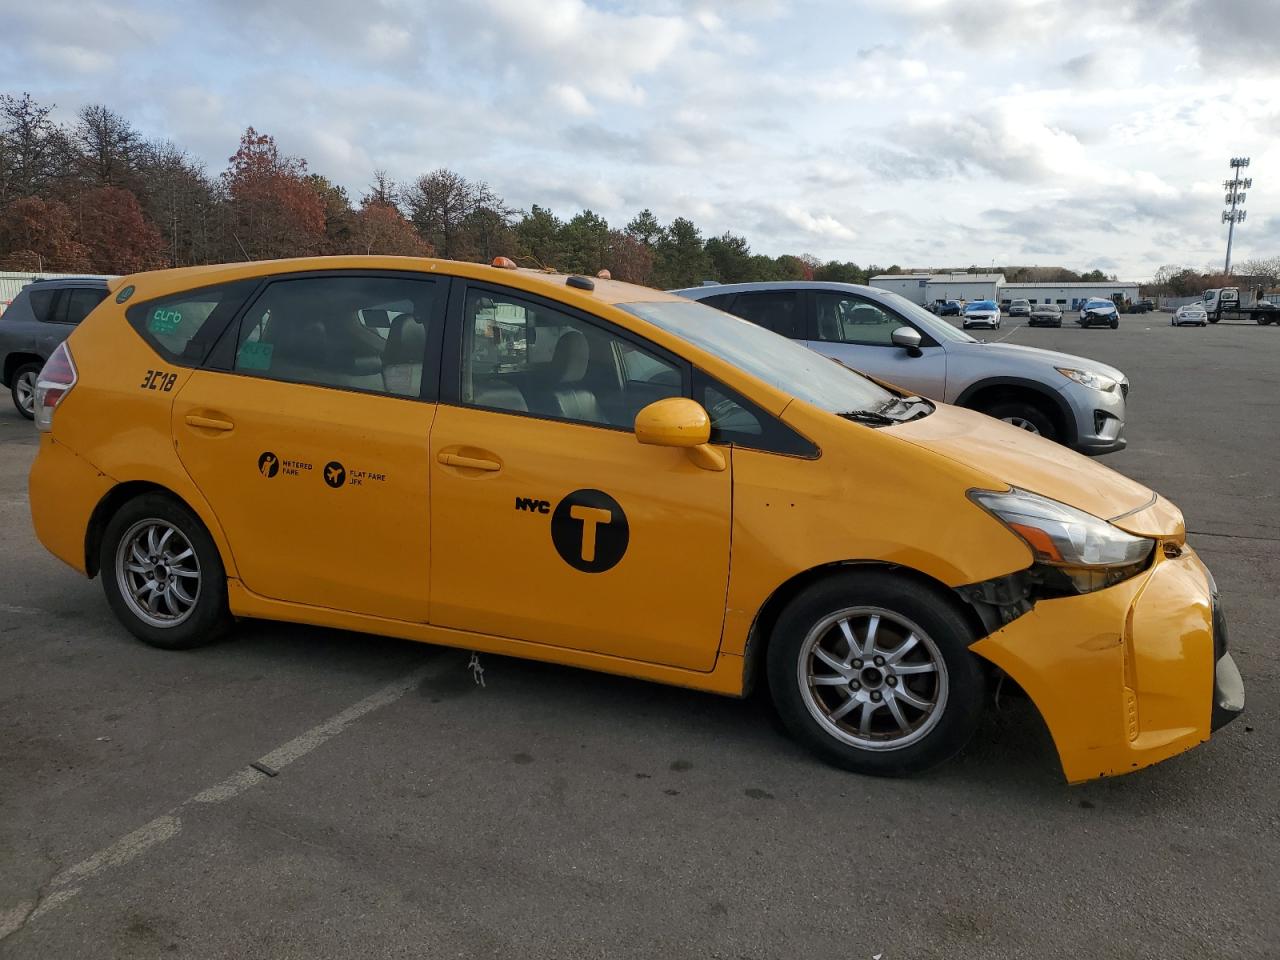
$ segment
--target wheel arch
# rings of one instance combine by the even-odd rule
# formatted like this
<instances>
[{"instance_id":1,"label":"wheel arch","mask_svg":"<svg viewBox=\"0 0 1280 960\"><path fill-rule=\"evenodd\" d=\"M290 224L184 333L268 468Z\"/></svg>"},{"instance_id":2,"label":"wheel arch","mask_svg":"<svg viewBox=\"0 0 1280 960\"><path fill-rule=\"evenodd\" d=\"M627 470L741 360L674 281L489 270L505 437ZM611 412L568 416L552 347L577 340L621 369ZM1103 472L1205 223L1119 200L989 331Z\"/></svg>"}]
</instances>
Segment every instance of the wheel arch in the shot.
<instances>
[{"instance_id":1,"label":"wheel arch","mask_svg":"<svg viewBox=\"0 0 1280 960\"><path fill-rule=\"evenodd\" d=\"M973 606L965 602L955 589L919 570L904 565L872 560L845 560L825 564L797 573L778 586L760 607L748 633L744 662L743 696L751 693L760 677L769 645L779 616L788 603L811 586L851 571L880 571L904 577L935 592L960 613L972 628L976 640L985 636L991 631Z\"/></svg>"},{"instance_id":2,"label":"wheel arch","mask_svg":"<svg viewBox=\"0 0 1280 960\"><path fill-rule=\"evenodd\" d=\"M111 518L122 505L138 497L150 493L162 494L171 498L189 510L209 535L216 547L229 577L234 575L233 561L220 528L198 504L194 504L172 489L154 481L146 480L135 480L118 483L106 492L93 509L86 527L84 548L85 552L85 571L91 580L100 572L99 556L101 548L102 537Z\"/></svg>"},{"instance_id":3,"label":"wheel arch","mask_svg":"<svg viewBox=\"0 0 1280 960\"><path fill-rule=\"evenodd\" d=\"M1068 446L1074 446L1078 439L1078 432L1074 416L1069 405L1063 397L1036 381L1024 378L1003 376L986 378L968 386L958 395L954 404L975 410L1003 399L1028 400L1044 411L1053 421L1060 434L1061 442Z\"/></svg>"},{"instance_id":4,"label":"wheel arch","mask_svg":"<svg viewBox=\"0 0 1280 960\"><path fill-rule=\"evenodd\" d=\"M9 353L4 360L0 381L6 387L11 386L13 378L20 367L30 363L45 364L45 359L32 351L20 350Z\"/></svg>"}]
</instances>

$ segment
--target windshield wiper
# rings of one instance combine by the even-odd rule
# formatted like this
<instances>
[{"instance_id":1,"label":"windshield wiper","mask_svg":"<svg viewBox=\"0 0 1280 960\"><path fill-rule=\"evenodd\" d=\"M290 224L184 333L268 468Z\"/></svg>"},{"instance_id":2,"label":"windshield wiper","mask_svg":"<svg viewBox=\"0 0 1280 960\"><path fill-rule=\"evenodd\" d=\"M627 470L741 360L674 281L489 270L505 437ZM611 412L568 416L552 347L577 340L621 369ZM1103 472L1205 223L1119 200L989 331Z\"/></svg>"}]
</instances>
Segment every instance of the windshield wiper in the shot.
<instances>
[{"instance_id":1,"label":"windshield wiper","mask_svg":"<svg viewBox=\"0 0 1280 960\"><path fill-rule=\"evenodd\" d=\"M896 424L899 420L878 411L865 410L854 410L838 413L837 416L857 422L865 423L871 425L884 426Z\"/></svg>"},{"instance_id":2,"label":"windshield wiper","mask_svg":"<svg viewBox=\"0 0 1280 960\"><path fill-rule=\"evenodd\" d=\"M918 396L906 396L908 397L893 398L881 407L879 412L887 417L889 409L900 407L906 415L894 418L899 421L905 422L929 415L935 408L931 401Z\"/></svg>"}]
</instances>

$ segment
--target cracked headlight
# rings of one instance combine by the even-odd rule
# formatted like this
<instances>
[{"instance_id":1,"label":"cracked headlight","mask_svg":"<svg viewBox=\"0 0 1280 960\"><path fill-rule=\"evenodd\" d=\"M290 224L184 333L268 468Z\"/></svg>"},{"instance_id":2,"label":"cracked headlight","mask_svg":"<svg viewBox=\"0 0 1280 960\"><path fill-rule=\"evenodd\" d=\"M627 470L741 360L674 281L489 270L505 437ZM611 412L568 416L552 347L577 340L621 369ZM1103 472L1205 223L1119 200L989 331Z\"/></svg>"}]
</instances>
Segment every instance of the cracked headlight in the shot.
<instances>
[{"instance_id":1,"label":"cracked headlight","mask_svg":"<svg viewBox=\"0 0 1280 960\"><path fill-rule=\"evenodd\" d=\"M1055 367L1057 371L1064 376L1085 387L1105 392L1114 392L1118 385L1116 380L1107 376L1089 371L1072 368Z\"/></svg>"},{"instance_id":2,"label":"cracked headlight","mask_svg":"<svg viewBox=\"0 0 1280 960\"><path fill-rule=\"evenodd\" d=\"M1036 494L1014 488L1006 492L975 490L970 492L971 499L994 516L1028 544L1037 563L1058 572L1080 593L1091 592L1127 579L1145 568L1154 546L1154 540L1132 535L1099 518L1070 506Z\"/></svg>"}]
</instances>

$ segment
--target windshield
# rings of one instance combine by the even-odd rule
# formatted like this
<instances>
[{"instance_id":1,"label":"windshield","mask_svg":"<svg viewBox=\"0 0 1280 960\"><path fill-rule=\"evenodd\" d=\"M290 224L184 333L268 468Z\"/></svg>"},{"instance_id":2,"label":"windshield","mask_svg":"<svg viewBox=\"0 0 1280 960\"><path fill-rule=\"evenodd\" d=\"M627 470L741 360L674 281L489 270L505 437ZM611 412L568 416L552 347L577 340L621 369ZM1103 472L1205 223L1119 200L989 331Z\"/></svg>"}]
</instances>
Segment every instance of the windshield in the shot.
<instances>
[{"instance_id":1,"label":"windshield","mask_svg":"<svg viewBox=\"0 0 1280 960\"><path fill-rule=\"evenodd\" d=\"M919 305L898 294L879 290L876 294L884 305L891 308L913 324L932 335L936 340L945 341L975 343L977 340ZM958 305L957 301L947 301L948 304Z\"/></svg>"},{"instance_id":2,"label":"windshield","mask_svg":"<svg viewBox=\"0 0 1280 960\"><path fill-rule=\"evenodd\" d=\"M1060 312L1060 308L1056 305L1047 303L1035 306L1034 310L1039 311Z\"/></svg>"},{"instance_id":3,"label":"windshield","mask_svg":"<svg viewBox=\"0 0 1280 960\"><path fill-rule=\"evenodd\" d=\"M1113 307L1113 303L1108 300L1097 298L1089 298L1086 303L1086 309L1101 308Z\"/></svg>"},{"instance_id":4,"label":"windshield","mask_svg":"<svg viewBox=\"0 0 1280 960\"><path fill-rule=\"evenodd\" d=\"M992 311L997 309L995 302L990 300L982 300L969 303L965 311L982 310Z\"/></svg>"},{"instance_id":5,"label":"windshield","mask_svg":"<svg viewBox=\"0 0 1280 960\"><path fill-rule=\"evenodd\" d=\"M784 392L829 412L878 411L894 400L895 395L853 371L797 343L754 324L695 301L656 301L618 304L621 308L693 344Z\"/></svg>"}]
</instances>

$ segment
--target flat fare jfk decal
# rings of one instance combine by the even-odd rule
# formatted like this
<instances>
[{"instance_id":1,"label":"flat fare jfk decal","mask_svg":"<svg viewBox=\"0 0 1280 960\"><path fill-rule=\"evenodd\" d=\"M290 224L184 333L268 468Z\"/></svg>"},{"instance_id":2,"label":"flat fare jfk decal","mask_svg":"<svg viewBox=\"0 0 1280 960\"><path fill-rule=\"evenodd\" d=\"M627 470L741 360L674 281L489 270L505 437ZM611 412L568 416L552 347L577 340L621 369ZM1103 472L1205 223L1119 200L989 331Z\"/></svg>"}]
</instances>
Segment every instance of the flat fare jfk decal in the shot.
<instances>
[{"instance_id":1,"label":"flat fare jfk decal","mask_svg":"<svg viewBox=\"0 0 1280 960\"><path fill-rule=\"evenodd\" d=\"M377 471L349 469L340 462L335 460L326 463L319 472L324 484L333 489L338 489L348 486L361 486L367 483L384 483L388 480L387 474ZM294 477L315 472L313 464L307 461L292 459L283 459L271 451L264 451L259 457L257 463L257 471L263 478L271 479L279 475Z\"/></svg>"}]
</instances>

